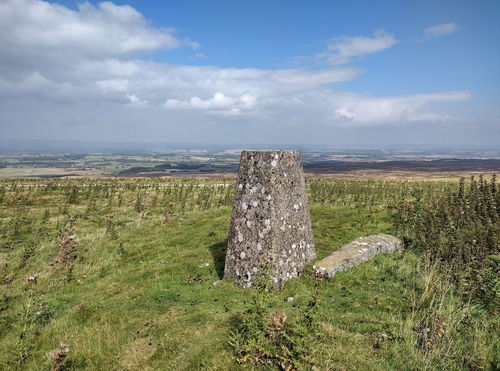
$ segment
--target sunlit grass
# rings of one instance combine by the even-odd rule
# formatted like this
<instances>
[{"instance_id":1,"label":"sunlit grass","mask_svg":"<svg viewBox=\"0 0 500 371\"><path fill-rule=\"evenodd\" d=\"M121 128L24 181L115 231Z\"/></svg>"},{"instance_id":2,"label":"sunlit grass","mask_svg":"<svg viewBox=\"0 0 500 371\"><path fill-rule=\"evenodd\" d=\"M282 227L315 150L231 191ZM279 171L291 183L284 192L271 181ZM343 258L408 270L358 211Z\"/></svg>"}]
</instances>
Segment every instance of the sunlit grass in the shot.
<instances>
[{"instance_id":1,"label":"sunlit grass","mask_svg":"<svg viewBox=\"0 0 500 371\"><path fill-rule=\"evenodd\" d=\"M38 370L49 368L47 353L63 343L68 344L70 351L66 364L69 369L252 369L252 364L239 364L227 340L235 319L248 307L253 289L239 289L229 280L221 281L225 248L231 212L232 187L203 188L188 185L204 181L176 180L171 185L184 183L188 186L145 187L150 183L166 182L154 180L104 180L110 187L79 188L77 198L71 204L71 185L82 184L89 180L57 180L50 183L61 187L24 187L0 186L0 290L0 369ZM410 251L376 258L321 283L319 342L311 356L319 369L402 369L411 364L414 369L468 366L489 367L498 361L494 357L499 338L494 335L495 321L474 306L462 305L448 284L438 282L434 272ZM312 196L311 215L318 256L322 258L354 238L374 233L395 233L393 195L376 182L348 183L325 184L332 187L343 187L337 198L322 202L319 190ZM315 278L307 271L301 277L288 281L281 292L269 294L270 311L283 310L293 319L310 299ZM57 264L58 246L63 236L73 234L78 242L77 256L70 269ZM414 328L422 323L432 329L441 320L447 323L444 332L430 349L421 346L422 336ZM412 193L396 181L391 190L402 198ZM114 237L107 230L107 215L113 215ZM174 213L165 224L164 213L171 202ZM137 197L145 201L143 210L136 211ZM26 282L27 278L37 274L37 283ZM214 185L221 181L205 181ZM459 357L468 357L466 364Z\"/></svg>"}]
</instances>

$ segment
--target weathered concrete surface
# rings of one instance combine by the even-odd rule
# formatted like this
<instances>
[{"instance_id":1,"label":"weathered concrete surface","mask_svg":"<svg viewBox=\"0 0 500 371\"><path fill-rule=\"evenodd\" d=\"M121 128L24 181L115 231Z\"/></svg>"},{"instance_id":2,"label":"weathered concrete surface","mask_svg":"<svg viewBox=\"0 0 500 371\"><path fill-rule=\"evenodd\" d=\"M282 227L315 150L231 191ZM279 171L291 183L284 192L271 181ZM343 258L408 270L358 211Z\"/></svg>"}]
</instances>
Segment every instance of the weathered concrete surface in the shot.
<instances>
[{"instance_id":1,"label":"weathered concrete surface","mask_svg":"<svg viewBox=\"0 0 500 371\"><path fill-rule=\"evenodd\" d=\"M263 266L268 265L271 278L279 288L287 280L300 274L306 264L315 258L315 251L304 179L299 151L243 151L241 155L239 175L235 193L225 266L224 276L235 279L238 285L245 287L251 286L253 281L261 273Z\"/></svg>"},{"instance_id":2,"label":"weathered concrete surface","mask_svg":"<svg viewBox=\"0 0 500 371\"><path fill-rule=\"evenodd\" d=\"M375 255L382 253L392 253L402 249L402 241L393 236L385 234L377 234L364 237L360 237L345 245L327 257L315 263L314 267L315 271L327 277L333 277L336 273L350 268L371 258Z\"/></svg>"}]
</instances>

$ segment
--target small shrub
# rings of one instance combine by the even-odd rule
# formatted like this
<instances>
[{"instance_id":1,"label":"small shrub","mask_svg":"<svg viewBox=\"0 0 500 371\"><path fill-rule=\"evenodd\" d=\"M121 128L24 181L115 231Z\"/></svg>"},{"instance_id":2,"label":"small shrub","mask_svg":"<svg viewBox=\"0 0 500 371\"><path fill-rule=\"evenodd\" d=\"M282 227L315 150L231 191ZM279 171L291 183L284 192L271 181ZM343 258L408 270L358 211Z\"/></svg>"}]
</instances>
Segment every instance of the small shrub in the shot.
<instances>
[{"instance_id":1,"label":"small shrub","mask_svg":"<svg viewBox=\"0 0 500 371\"><path fill-rule=\"evenodd\" d=\"M76 185L72 187L70 192L67 197L68 203L71 204L77 204L78 202L78 188Z\"/></svg>"},{"instance_id":2,"label":"small shrub","mask_svg":"<svg viewBox=\"0 0 500 371\"><path fill-rule=\"evenodd\" d=\"M114 217L113 215L107 215L106 218L106 234L113 240L117 239L118 237L113 221Z\"/></svg>"},{"instance_id":3,"label":"small shrub","mask_svg":"<svg viewBox=\"0 0 500 371\"><path fill-rule=\"evenodd\" d=\"M313 366L310 357L312 348L316 342L316 331L319 326L318 316L319 292L319 280L317 280L312 298L303 309L299 311L299 315L291 320L284 311L275 311L269 314L269 309L272 305L272 294L269 288L269 279L267 275L268 270L264 270L264 274L257 280L250 304L243 314L234 319L235 329L229 334L229 343L233 349L239 363L250 363L256 366L277 366L284 370L299 369L309 369Z\"/></svg>"},{"instance_id":4,"label":"small shrub","mask_svg":"<svg viewBox=\"0 0 500 371\"><path fill-rule=\"evenodd\" d=\"M120 242L117 248L116 253L119 257L123 257L126 256L127 253L124 247L123 248L123 243Z\"/></svg>"},{"instance_id":5,"label":"small shrub","mask_svg":"<svg viewBox=\"0 0 500 371\"><path fill-rule=\"evenodd\" d=\"M172 203L169 203L165 209L163 216L163 224L168 224L172 220L174 213L174 206L176 206Z\"/></svg>"},{"instance_id":6,"label":"small shrub","mask_svg":"<svg viewBox=\"0 0 500 371\"><path fill-rule=\"evenodd\" d=\"M65 234L62 239L58 246L59 253L57 258L56 263L65 267L69 268L77 256L78 244L75 237L71 235Z\"/></svg>"}]
</instances>

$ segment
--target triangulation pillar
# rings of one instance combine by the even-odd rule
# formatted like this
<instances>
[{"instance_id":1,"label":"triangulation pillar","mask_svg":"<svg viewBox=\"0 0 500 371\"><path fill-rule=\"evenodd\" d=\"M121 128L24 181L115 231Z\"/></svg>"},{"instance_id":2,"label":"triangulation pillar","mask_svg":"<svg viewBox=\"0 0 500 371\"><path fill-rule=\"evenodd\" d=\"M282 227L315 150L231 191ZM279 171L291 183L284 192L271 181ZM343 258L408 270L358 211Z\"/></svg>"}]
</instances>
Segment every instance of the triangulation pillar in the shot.
<instances>
[{"instance_id":1,"label":"triangulation pillar","mask_svg":"<svg viewBox=\"0 0 500 371\"><path fill-rule=\"evenodd\" d=\"M239 174L235 193L225 266L224 276L235 279L236 283L243 287L250 287L254 279L261 273L264 266L268 264L270 277L279 288L288 279L298 276L306 264L316 257L304 178L299 151L293 150L285 151L243 151L241 155Z\"/></svg>"}]
</instances>

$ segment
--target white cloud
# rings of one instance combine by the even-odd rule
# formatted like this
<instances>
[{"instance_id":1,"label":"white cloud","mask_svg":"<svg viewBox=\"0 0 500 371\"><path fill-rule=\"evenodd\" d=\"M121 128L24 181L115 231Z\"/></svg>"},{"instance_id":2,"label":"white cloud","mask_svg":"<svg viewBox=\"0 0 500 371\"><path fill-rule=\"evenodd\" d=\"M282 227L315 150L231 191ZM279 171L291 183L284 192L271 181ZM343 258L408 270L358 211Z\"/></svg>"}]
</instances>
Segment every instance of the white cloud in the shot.
<instances>
[{"instance_id":1,"label":"white cloud","mask_svg":"<svg viewBox=\"0 0 500 371\"><path fill-rule=\"evenodd\" d=\"M9 98L20 99L24 98L29 99L54 100L68 100L74 90L74 87L71 83L67 82L58 83L51 80L37 71L33 71L30 75L25 76L22 80L12 81L0 75L0 94L4 99Z\"/></svg>"},{"instance_id":2,"label":"white cloud","mask_svg":"<svg viewBox=\"0 0 500 371\"><path fill-rule=\"evenodd\" d=\"M391 97L372 97L337 91L331 84L353 80L364 71L350 66L315 69L292 69L222 68L215 66L174 65L131 58L134 54L164 48L175 48L189 43L175 37L171 29L152 27L142 15L129 6L118 6L108 2L92 5L86 2L76 11L49 2L29 0L0 0L0 126L13 128L24 127L29 134L36 128L47 126L68 128L74 126L88 127L94 125L94 136L107 131L112 139L115 135L146 136L145 126L169 133L197 133L207 126L212 134L229 126L274 128L290 124L306 133L315 133L314 127L394 125L428 122L453 121L446 103L469 99L469 92L449 92ZM316 57L328 64L342 64L390 47L396 43L395 37L380 30L373 38L359 37L334 39L325 53ZM93 130L81 130L84 135ZM157 139L152 130L150 136Z\"/></svg>"},{"instance_id":3,"label":"white cloud","mask_svg":"<svg viewBox=\"0 0 500 371\"><path fill-rule=\"evenodd\" d=\"M196 96L187 101L183 101L175 99L167 99L164 105L165 108L180 109L193 109L198 110L217 111L238 114L246 110L251 110L257 104L257 97L250 94L245 94L238 98L229 97L217 91L212 98L204 100Z\"/></svg>"},{"instance_id":4,"label":"white cloud","mask_svg":"<svg viewBox=\"0 0 500 371\"><path fill-rule=\"evenodd\" d=\"M188 40L182 40L174 36L174 30L169 28L152 28L143 15L128 5L116 5L110 2L101 2L94 6L87 2L80 4L77 11L71 10L63 6L43 1L25 0L1 0L0 5L0 41L3 61L18 60L22 64L45 63L65 60L126 57L134 54L162 49L172 49L184 46L197 47L197 44ZM23 62L22 57L28 57Z\"/></svg>"},{"instance_id":5,"label":"white cloud","mask_svg":"<svg viewBox=\"0 0 500 371\"><path fill-rule=\"evenodd\" d=\"M328 68L314 71L300 70L280 70L267 73L268 77L272 80L278 83L303 86L312 86L333 83L352 80L356 76L365 71L355 68L344 67L346 68Z\"/></svg>"},{"instance_id":6,"label":"white cloud","mask_svg":"<svg viewBox=\"0 0 500 371\"><path fill-rule=\"evenodd\" d=\"M316 55L316 60L321 63L331 65L345 64L364 57L370 54L376 53L389 48L398 42L392 34L387 33L383 30L377 30L373 38L359 36L355 37L336 37L328 44L326 50Z\"/></svg>"},{"instance_id":7,"label":"white cloud","mask_svg":"<svg viewBox=\"0 0 500 371\"><path fill-rule=\"evenodd\" d=\"M440 114L426 111L424 107L432 103L462 101L470 99L471 94L467 91L452 92L424 94L419 94L397 97L369 97L352 94L347 94L337 99L339 107L335 109L332 118L346 125L359 125L363 126L370 125L393 124L402 125L413 122L424 121L450 121L454 119L446 114Z\"/></svg>"},{"instance_id":8,"label":"white cloud","mask_svg":"<svg viewBox=\"0 0 500 371\"><path fill-rule=\"evenodd\" d=\"M440 24L425 28L423 33L422 40L426 40L438 37L449 35L455 33L459 28L457 24L453 22L448 23Z\"/></svg>"},{"instance_id":9,"label":"white cloud","mask_svg":"<svg viewBox=\"0 0 500 371\"><path fill-rule=\"evenodd\" d=\"M138 98L135 94L126 94L126 95L129 100L131 104L138 105L144 105L148 103L146 100L142 100Z\"/></svg>"},{"instance_id":10,"label":"white cloud","mask_svg":"<svg viewBox=\"0 0 500 371\"><path fill-rule=\"evenodd\" d=\"M99 80L95 82L96 85L101 88L104 92L109 91L119 91L126 92L128 89L128 80L126 79L109 79L105 80Z\"/></svg>"}]
</instances>

